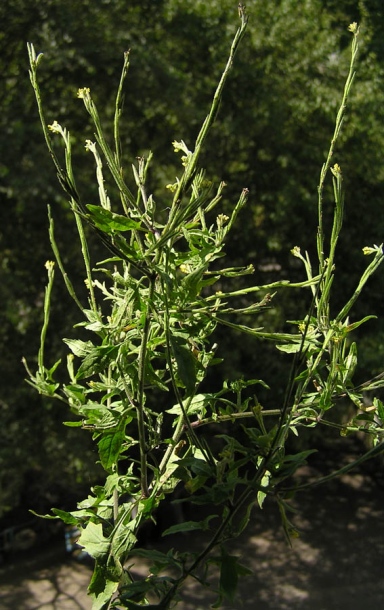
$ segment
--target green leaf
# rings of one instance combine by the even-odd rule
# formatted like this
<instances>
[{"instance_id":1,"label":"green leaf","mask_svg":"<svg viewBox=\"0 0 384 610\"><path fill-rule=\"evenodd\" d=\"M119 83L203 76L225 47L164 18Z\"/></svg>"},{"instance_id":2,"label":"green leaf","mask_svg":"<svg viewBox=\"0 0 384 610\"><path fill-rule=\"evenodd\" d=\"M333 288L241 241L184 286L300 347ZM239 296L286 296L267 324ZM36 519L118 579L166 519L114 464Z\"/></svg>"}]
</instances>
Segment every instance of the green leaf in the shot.
<instances>
[{"instance_id":1,"label":"green leaf","mask_svg":"<svg viewBox=\"0 0 384 610\"><path fill-rule=\"evenodd\" d=\"M102 465L105 470L110 470L113 465L116 464L119 455L125 438L125 434L123 430L119 430L115 432L105 433L101 439L98 443L99 454Z\"/></svg>"},{"instance_id":2,"label":"green leaf","mask_svg":"<svg viewBox=\"0 0 384 610\"><path fill-rule=\"evenodd\" d=\"M188 521L174 525L169 528L162 533L162 536L170 535L182 532L194 531L196 530L205 531L209 530L209 521L214 518L218 517L218 515L211 515L204 520L199 522L193 521Z\"/></svg>"},{"instance_id":3,"label":"green leaf","mask_svg":"<svg viewBox=\"0 0 384 610\"><path fill-rule=\"evenodd\" d=\"M161 562L166 566L169 562L169 555L162 552L154 549L150 549L138 548L130 552L129 555L136 557L140 557L157 562Z\"/></svg>"},{"instance_id":4,"label":"green leaf","mask_svg":"<svg viewBox=\"0 0 384 610\"><path fill-rule=\"evenodd\" d=\"M60 359L48 370L47 371L47 377L52 380L52 377L57 368L60 364L61 363L61 359Z\"/></svg>"},{"instance_id":5,"label":"green leaf","mask_svg":"<svg viewBox=\"0 0 384 610\"><path fill-rule=\"evenodd\" d=\"M373 405L376 407L378 415L381 421L384 422L384 405L382 401L375 397L373 400Z\"/></svg>"},{"instance_id":6,"label":"green leaf","mask_svg":"<svg viewBox=\"0 0 384 610\"><path fill-rule=\"evenodd\" d=\"M102 231L108 234L112 233L116 231L118 232L132 230L139 230L142 228L139 222L136 222L125 216L119 215L97 205L89 204L86 206L90 213L89 216L95 226Z\"/></svg>"},{"instance_id":7,"label":"green leaf","mask_svg":"<svg viewBox=\"0 0 384 610\"><path fill-rule=\"evenodd\" d=\"M290 506L284 501L278 498L277 498L281 519L282 525L286 539L289 545L292 547L291 538L295 538L299 537L299 533L295 526L291 523L286 514L287 510L293 510L291 506Z\"/></svg>"},{"instance_id":8,"label":"green leaf","mask_svg":"<svg viewBox=\"0 0 384 610\"><path fill-rule=\"evenodd\" d=\"M88 329L96 332L103 329L103 325L101 319L101 314L96 311L87 309L83 309L82 312L86 317L89 323L85 322L81 322L75 325L74 328L81 327L83 326Z\"/></svg>"},{"instance_id":9,"label":"green leaf","mask_svg":"<svg viewBox=\"0 0 384 610\"><path fill-rule=\"evenodd\" d=\"M149 359L146 364L145 377L145 382L147 386L152 385L160 389L165 392L168 392L169 390L168 386L164 383L159 375L155 371Z\"/></svg>"},{"instance_id":10,"label":"green leaf","mask_svg":"<svg viewBox=\"0 0 384 610\"><path fill-rule=\"evenodd\" d=\"M373 315L369 315L354 323L348 325L347 327L347 331L350 332L358 327L367 321L373 319L377 319L377 316Z\"/></svg>"},{"instance_id":11,"label":"green leaf","mask_svg":"<svg viewBox=\"0 0 384 610\"><path fill-rule=\"evenodd\" d=\"M132 610L141 609L144 605L142 604L138 604L128 599L123 595L119 598L124 601L125 606L128 610ZM155 604L157 605L149 604L145 604L145 607L148 610L167 610L167 607L161 604ZM140 583L140 588L146 591L150 591L152 586L151 581L147 583Z\"/></svg>"},{"instance_id":12,"label":"green leaf","mask_svg":"<svg viewBox=\"0 0 384 610\"><path fill-rule=\"evenodd\" d=\"M196 360L190 348L186 344L186 343L182 337L171 336L170 340L173 354L176 360L178 376L185 387L187 396L193 394L195 388L197 376L196 373Z\"/></svg>"},{"instance_id":13,"label":"green leaf","mask_svg":"<svg viewBox=\"0 0 384 610\"><path fill-rule=\"evenodd\" d=\"M186 490L191 494L195 494L196 491L205 485L206 482L208 477L207 476L197 475L196 477L190 478L186 481L185 486Z\"/></svg>"},{"instance_id":14,"label":"green leaf","mask_svg":"<svg viewBox=\"0 0 384 610\"><path fill-rule=\"evenodd\" d=\"M121 522L112 536L111 547L111 555L116 558L117 561L120 561L122 556L129 551L135 546L137 542L137 538L134 532L138 527L140 519L138 515L137 520L133 520L129 523Z\"/></svg>"},{"instance_id":15,"label":"green leaf","mask_svg":"<svg viewBox=\"0 0 384 610\"><path fill-rule=\"evenodd\" d=\"M317 449L313 449L311 450L307 450L294 454L287 455L284 457L283 464L290 463L294 463L297 468L300 465L304 465L306 462L307 457L317 452Z\"/></svg>"},{"instance_id":16,"label":"green leaf","mask_svg":"<svg viewBox=\"0 0 384 610\"><path fill-rule=\"evenodd\" d=\"M281 351L287 353L296 353L300 351L301 346L298 342L293 344L282 344L276 345L276 348Z\"/></svg>"},{"instance_id":17,"label":"green leaf","mask_svg":"<svg viewBox=\"0 0 384 610\"><path fill-rule=\"evenodd\" d=\"M128 556L132 556L135 558L140 557L147 560L151 563L150 574L156 575L167 569L171 569L175 570L181 574L183 570L183 562L178 551L170 550L166 553L161 552L154 549L148 549L136 548L128 553Z\"/></svg>"},{"instance_id":18,"label":"green leaf","mask_svg":"<svg viewBox=\"0 0 384 610\"><path fill-rule=\"evenodd\" d=\"M42 394L50 397L54 396L55 392L59 388L60 384L58 383L48 383L40 379L37 383L33 383L28 381L28 383L34 387Z\"/></svg>"},{"instance_id":19,"label":"green leaf","mask_svg":"<svg viewBox=\"0 0 384 610\"><path fill-rule=\"evenodd\" d=\"M197 414L203 418L206 412L205 404L209 401L209 397L207 400L207 395L203 394L196 394L192 400L189 405L189 400L184 400L183 404L188 415ZM166 410L167 413L174 415L181 415L182 413L180 405L176 404L170 409Z\"/></svg>"},{"instance_id":20,"label":"green leaf","mask_svg":"<svg viewBox=\"0 0 384 610\"><path fill-rule=\"evenodd\" d=\"M265 498L267 494L263 490L259 490L257 494L257 499L260 509L262 509ZM261 482L261 486L265 487L266 488L268 487L271 474L269 471L266 471L262 478Z\"/></svg>"},{"instance_id":21,"label":"green leaf","mask_svg":"<svg viewBox=\"0 0 384 610\"><path fill-rule=\"evenodd\" d=\"M77 403L83 403L85 400L85 395L84 388L82 385L78 384L69 384L63 386L63 389L68 398Z\"/></svg>"},{"instance_id":22,"label":"green leaf","mask_svg":"<svg viewBox=\"0 0 384 610\"><path fill-rule=\"evenodd\" d=\"M236 528L236 536L239 536L244 530L247 526L249 522L251 515L251 513L255 504L255 500L252 500L248 505L245 512Z\"/></svg>"},{"instance_id":23,"label":"green leaf","mask_svg":"<svg viewBox=\"0 0 384 610\"><path fill-rule=\"evenodd\" d=\"M353 342L350 347L349 353L344 362L343 381L345 383L352 379L355 370L357 365L357 347L355 342Z\"/></svg>"},{"instance_id":24,"label":"green leaf","mask_svg":"<svg viewBox=\"0 0 384 610\"><path fill-rule=\"evenodd\" d=\"M227 554L223 554L221 558L221 564L219 584L219 590L222 595L226 598L233 602L236 593L238 581L237 563L238 559L236 556L232 556Z\"/></svg>"},{"instance_id":25,"label":"green leaf","mask_svg":"<svg viewBox=\"0 0 384 610\"><path fill-rule=\"evenodd\" d=\"M56 517L56 518L60 518L65 524L70 525L78 525L79 523L79 519L77 518L69 512L59 509L53 508L52 511Z\"/></svg>"},{"instance_id":26,"label":"green leaf","mask_svg":"<svg viewBox=\"0 0 384 610\"><path fill-rule=\"evenodd\" d=\"M30 508L28 512L29 512L37 517L49 520L54 520L59 518L58 516L54 515L47 514L43 515L38 513L35 511L31 509ZM52 509L52 512L55 512L56 509Z\"/></svg>"},{"instance_id":27,"label":"green leaf","mask_svg":"<svg viewBox=\"0 0 384 610\"><path fill-rule=\"evenodd\" d=\"M84 379L100 372L108 366L109 362L117 356L119 346L109 345L104 346L94 347L85 357L76 374L76 379Z\"/></svg>"},{"instance_id":28,"label":"green leaf","mask_svg":"<svg viewBox=\"0 0 384 610\"><path fill-rule=\"evenodd\" d=\"M263 451L268 452L272 444L276 434L276 426L270 429L267 434L260 433L262 432L256 428L248 428L244 427L244 431L251 441Z\"/></svg>"},{"instance_id":29,"label":"green leaf","mask_svg":"<svg viewBox=\"0 0 384 610\"><path fill-rule=\"evenodd\" d=\"M94 349L94 345L89 341L85 342L80 340L66 339L64 338L63 340L68 346L74 355L83 358L93 349Z\"/></svg>"},{"instance_id":30,"label":"green leaf","mask_svg":"<svg viewBox=\"0 0 384 610\"><path fill-rule=\"evenodd\" d=\"M88 589L88 591L93 601L92 606L92 610L104 610L110 602L113 595L117 589L119 582L122 569L110 564L106 565L104 558L100 560L96 560L96 564L94 570Z\"/></svg>"},{"instance_id":31,"label":"green leaf","mask_svg":"<svg viewBox=\"0 0 384 610\"><path fill-rule=\"evenodd\" d=\"M159 501L154 495L151 496L147 498L140 499L139 505L140 511L141 514L143 519L149 518L150 517L157 506Z\"/></svg>"},{"instance_id":32,"label":"green leaf","mask_svg":"<svg viewBox=\"0 0 384 610\"><path fill-rule=\"evenodd\" d=\"M235 380L230 383L230 387L235 393L240 392L244 389L251 386L257 385L261 385L266 389L270 389L266 382L260 379L250 379L248 380L241 378Z\"/></svg>"},{"instance_id":33,"label":"green leaf","mask_svg":"<svg viewBox=\"0 0 384 610\"><path fill-rule=\"evenodd\" d=\"M64 421L63 424L64 425L68 427L80 427L84 424L83 423L82 421Z\"/></svg>"},{"instance_id":34,"label":"green leaf","mask_svg":"<svg viewBox=\"0 0 384 610\"><path fill-rule=\"evenodd\" d=\"M204 476L207 478L213 475L214 471L214 467L204 459L190 455L184 458L180 458L177 462L177 465L188 468L195 474L200 476ZM196 451L195 455L198 453Z\"/></svg>"},{"instance_id":35,"label":"green leaf","mask_svg":"<svg viewBox=\"0 0 384 610\"><path fill-rule=\"evenodd\" d=\"M152 581L138 580L131 583L123 589L119 596L119 602L120 606L112 606L116 608L122 607L128 610L132 610L141 609L144 607L150 610L155 608L159 610L159 605L150 605L139 603L135 603L137 602L132 599L144 601L147 593L150 591L153 585Z\"/></svg>"},{"instance_id":36,"label":"green leaf","mask_svg":"<svg viewBox=\"0 0 384 610\"><path fill-rule=\"evenodd\" d=\"M108 553L110 546L110 540L104 537L101 524L96 524L92 522L89 522L82 532L78 542L90 556L96 559L104 556Z\"/></svg>"},{"instance_id":37,"label":"green leaf","mask_svg":"<svg viewBox=\"0 0 384 610\"><path fill-rule=\"evenodd\" d=\"M219 505L232 500L234 491L234 486L232 481L226 483L215 484L211 487L205 486L206 493L199 494L194 494L190 496L190 502L197 505Z\"/></svg>"},{"instance_id":38,"label":"green leaf","mask_svg":"<svg viewBox=\"0 0 384 610\"><path fill-rule=\"evenodd\" d=\"M201 279L206 268L208 264L204 264L195 270L184 277L181 283L184 290L187 291L188 297L189 300L193 300L199 294L201 290Z\"/></svg>"}]
</instances>

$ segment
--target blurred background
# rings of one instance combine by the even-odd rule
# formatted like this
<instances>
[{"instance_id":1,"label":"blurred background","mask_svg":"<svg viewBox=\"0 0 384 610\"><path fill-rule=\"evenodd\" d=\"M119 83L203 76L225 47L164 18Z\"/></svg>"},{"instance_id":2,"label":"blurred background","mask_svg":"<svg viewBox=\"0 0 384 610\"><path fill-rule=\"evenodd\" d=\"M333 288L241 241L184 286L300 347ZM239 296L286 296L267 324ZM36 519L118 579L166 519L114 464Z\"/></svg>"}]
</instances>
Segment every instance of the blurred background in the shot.
<instances>
[{"instance_id":1,"label":"blurred background","mask_svg":"<svg viewBox=\"0 0 384 610\"><path fill-rule=\"evenodd\" d=\"M85 202L95 202L94 170L91 157L84 152L85 139L93 139L93 131L81 100L76 99L77 88L89 86L105 127L111 126L124 51L131 49L131 64L126 84L122 134L123 157L127 167L150 150L155 154L148 184L160 209L167 193L164 187L180 172L178 156L173 153L172 140L184 140L191 149L226 61L234 32L238 26L237 3L232 0L97 0L38 0L3 0L0 7L0 373L0 531L29 520L28 508L44 513L52 507L67 507L98 478L97 456L86 433L61 425L70 417L64 406L42 398L24 381L23 355L35 371L43 313L46 259L53 259L48 236L47 205L51 205L61 254L74 284L82 291L84 274L69 207L61 191L44 142L28 71L27 41L45 55L38 71L48 124L56 120L72 133L78 186ZM202 159L208 178L228 183L221 212L230 211L243 187L250 189L249 206L242 213L226 249L231 264L254 264L256 272L247 282L263 284L281 279L303 280L304 272L290 252L295 245L315 256L317 217L317 188L321 167L327 153L349 65L351 36L347 29L350 22L359 22L361 35L357 73L335 158L342 168L346 193L346 215L339 249L333 305L335 313L351 295L367 262L362 253L362 246L382 243L384 234L384 5L381 0L286 0L262 2L248 1L249 26L231 73L218 116ZM264 379L273 390L261 398L271 408L283 393L288 358L270 346L225 332L216 336L220 354L228 357L219 373L224 378L251 377ZM361 326L358 381L382 372L384 358L383 273L381 269L354 310L355 319L374 312L380 318ZM61 337L70 337L79 316L58 273L54 289L54 300L46 359L50 365L67 353ZM286 321L304 316L308 294L280 290L270 310L254 323L269 330L283 329ZM93 243L94 260L105 255L101 245ZM332 212L332 195L326 192L325 214Z\"/></svg>"}]
</instances>

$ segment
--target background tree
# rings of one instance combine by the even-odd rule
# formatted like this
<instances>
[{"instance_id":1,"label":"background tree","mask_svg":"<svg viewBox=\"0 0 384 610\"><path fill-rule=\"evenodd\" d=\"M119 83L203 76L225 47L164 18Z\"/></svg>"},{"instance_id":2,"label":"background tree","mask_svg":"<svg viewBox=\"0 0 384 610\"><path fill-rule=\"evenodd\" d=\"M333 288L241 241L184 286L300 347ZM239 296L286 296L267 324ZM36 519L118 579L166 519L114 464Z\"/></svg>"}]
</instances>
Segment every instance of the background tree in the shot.
<instances>
[{"instance_id":1,"label":"background tree","mask_svg":"<svg viewBox=\"0 0 384 610\"><path fill-rule=\"evenodd\" d=\"M55 118L74 133L83 130L84 138L93 136L75 92L82 86L90 87L107 121L112 120L115 88L120 75L123 52L131 48L131 65L125 95L123 155L132 159L151 150L161 162L161 173L150 175L155 198L160 180L175 175L176 159L170 142L175 139L193 140L204 117L234 29L236 5L231 1L161 0L154 2L112 0L99 2L43 0L33 7L25 0L6 0L1 6L0 60L2 113L0 118L1 312L0 334L3 346L0 358L2 372L0 462L0 514L22 502L36 507L36 489L40 498L52 488L62 456L67 455L68 470L61 478L64 487L98 476L81 441L62 428L63 412L46 401L39 400L23 381L22 354L30 360L37 351L41 323L46 259L51 257L47 229L46 205L52 204L61 252L81 291L83 279L66 207L44 146L27 71L26 41L47 55L39 78L47 107ZM298 5L292 0L274 3L249 2L250 26L223 100L223 111L218 114L210 147L204 153L211 170L229 183L227 201L244 186L250 189L250 204L227 250L235 264L255 263L257 284L294 275L296 260L288 253L296 245L309 249L314 227L318 174L332 132L341 83L348 67L346 24L357 20L361 25L362 48L357 79L343 130L342 147L343 169L347 178L346 197L355 203L349 205L337 268L343 278L342 293L350 294L365 263L352 244L382 242L384 222L381 212L384 165L378 154L384 144L383 37L384 10L379 0L308 0ZM227 373L234 378L249 369L275 387L285 365L285 358L263 345L262 354L242 340L242 349L233 350ZM384 322L364 326L364 363L372 374L382 371ZM52 324L55 338L61 336L60 329L76 318L64 291L57 291ZM279 328L297 306L282 295L260 323ZM79 189L90 202L95 194L90 191L92 165L83 148L83 140L74 144L75 155L83 168ZM380 310L383 279L377 276L374 291L357 307L356 316ZM62 352L62 345L51 342L54 357ZM25 483L33 471L36 483L33 488ZM220 338L224 349L227 336Z\"/></svg>"}]
</instances>

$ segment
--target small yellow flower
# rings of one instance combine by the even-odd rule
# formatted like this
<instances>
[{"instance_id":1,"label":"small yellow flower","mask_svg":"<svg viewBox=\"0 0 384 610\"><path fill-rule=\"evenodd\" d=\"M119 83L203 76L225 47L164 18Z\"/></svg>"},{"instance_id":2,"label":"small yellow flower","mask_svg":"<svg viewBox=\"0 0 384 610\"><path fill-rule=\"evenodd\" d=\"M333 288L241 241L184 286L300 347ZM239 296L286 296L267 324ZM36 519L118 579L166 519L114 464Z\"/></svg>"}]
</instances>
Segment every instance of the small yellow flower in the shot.
<instances>
[{"instance_id":1,"label":"small yellow flower","mask_svg":"<svg viewBox=\"0 0 384 610\"><path fill-rule=\"evenodd\" d=\"M173 141L172 143L174 150L174 152L178 152L180 151L184 152L187 156L190 156L192 153L188 148L186 144L182 139L180 142L176 141Z\"/></svg>"},{"instance_id":2,"label":"small yellow flower","mask_svg":"<svg viewBox=\"0 0 384 610\"><path fill-rule=\"evenodd\" d=\"M93 152L96 151L96 144L90 140L86 140L85 147L86 150L89 151Z\"/></svg>"},{"instance_id":3,"label":"small yellow flower","mask_svg":"<svg viewBox=\"0 0 384 610\"><path fill-rule=\"evenodd\" d=\"M88 88L80 88L77 93L77 97L81 99L84 99L90 96L90 89Z\"/></svg>"},{"instance_id":4,"label":"small yellow flower","mask_svg":"<svg viewBox=\"0 0 384 610\"><path fill-rule=\"evenodd\" d=\"M48 129L54 133L62 133L62 128L60 124L55 120L51 125L48 125Z\"/></svg>"},{"instance_id":5,"label":"small yellow flower","mask_svg":"<svg viewBox=\"0 0 384 610\"><path fill-rule=\"evenodd\" d=\"M191 272L191 266L187 264L182 263L179 268L182 273L187 274Z\"/></svg>"},{"instance_id":6,"label":"small yellow flower","mask_svg":"<svg viewBox=\"0 0 384 610\"><path fill-rule=\"evenodd\" d=\"M54 261L52 261L48 260L47 262L46 260L45 267L48 271L52 270L55 264Z\"/></svg>"},{"instance_id":7,"label":"small yellow flower","mask_svg":"<svg viewBox=\"0 0 384 610\"><path fill-rule=\"evenodd\" d=\"M383 248L383 244L382 244L379 246L375 244L374 243L373 247L365 247L362 249L364 255L368 255L379 252L383 253L384 252Z\"/></svg>"},{"instance_id":8,"label":"small yellow flower","mask_svg":"<svg viewBox=\"0 0 384 610\"><path fill-rule=\"evenodd\" d=\"M216 221L218 228L221 228L228 222L229 218L227 215L223 214L219 214L216 219Z\"/></svg>"},{"instance_id":9,"label":"small yellow flower","mask_svg":"<svg viewBox=\"0 0 384 610\"><path fill-rule=\"evenodd\" d=\"M173 141L172 143L174 150L174 152L178 152L181 150L185 150L185 144L183 147L183 141L179 142L177 141Z\"/></svg>"},{"instance_id":10,"label":"small yellow flower","mask_svg":"<svg viewBox=\"0 0 384 610\"><path fill-rule=\"evenodd\" d=\"M331 171L335 177L341 176L341 170L340 166L336 163L331 170Z\"/></svg>"},{"instance_id":11,"label":"small yellow flower","mask_svg":"<svg viewBox=\"0 0 384 610\"><path fill-rule=\"evenodd\" d=\"M352 22L348 27L348 31L349 31L354 34L356 34L358 31L358 27L356 22Z\"/></svg>"}]
</instances>

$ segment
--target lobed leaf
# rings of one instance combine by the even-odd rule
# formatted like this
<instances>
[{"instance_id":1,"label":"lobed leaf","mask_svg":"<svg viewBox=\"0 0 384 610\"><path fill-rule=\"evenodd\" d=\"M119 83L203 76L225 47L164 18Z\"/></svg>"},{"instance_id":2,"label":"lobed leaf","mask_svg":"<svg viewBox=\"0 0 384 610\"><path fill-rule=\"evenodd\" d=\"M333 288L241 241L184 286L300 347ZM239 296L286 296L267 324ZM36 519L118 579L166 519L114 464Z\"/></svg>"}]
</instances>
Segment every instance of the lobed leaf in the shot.
<instances>
[{"instance_id":1,"label":"lobed leaf","mask_svg":"<svg viewBox=\"0 0 384 610\"><path fill-rule=\"evenodd\" d=\"M92 557L96 559L100 557L104 557L108 553L110 546L110 540L103 535L102 525L100 523L96 524L91 521L89 521L85 528L84 528L78 541L78 544L83 547L86 552Z\"/></svg>"},{"instance_id":2,"label":"lobed leaf","mask_svg":"<svg viewBox=\"0 0 384 610\"><path fill-rule=\"evenodd\" d=\"M99 229L105 233L110 234L116 232L122 232L130 230L138 230L142 229L141 224L125 216L114 213L109 210L98 205L87 204L87 208L89 211L89 216L93 224Z\"/></svg>"}]
</instances>

